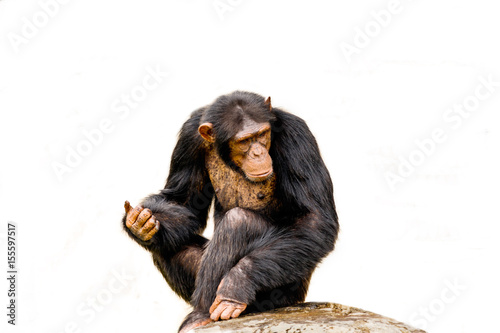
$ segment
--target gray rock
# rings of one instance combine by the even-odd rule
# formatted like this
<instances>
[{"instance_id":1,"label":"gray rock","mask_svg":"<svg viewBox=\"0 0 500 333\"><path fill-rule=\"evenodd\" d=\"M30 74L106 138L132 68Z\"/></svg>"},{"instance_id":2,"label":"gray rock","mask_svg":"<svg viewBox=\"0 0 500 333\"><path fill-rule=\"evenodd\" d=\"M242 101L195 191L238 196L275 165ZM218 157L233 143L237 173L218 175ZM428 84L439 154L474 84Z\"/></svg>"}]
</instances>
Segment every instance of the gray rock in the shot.
<instances>
[{"instance_id":1,"label":"gray rock","mask_svg":"<svg viewBox=\"0 0 500 333\"><path fill-rule=\"evenodd\" d=\"M371 332L390 333L426 333L424 331L386 317L357 308L331 303L305 303L295 306L283 308L261 313L245 315L239 318L223 321L219 321L190 331L194 333L223 333L227 332L250 333L277 333L281 332L292 333L326 332L335 333L352 333L356 332L365 333Z\"/></svg>"}]
</instances>

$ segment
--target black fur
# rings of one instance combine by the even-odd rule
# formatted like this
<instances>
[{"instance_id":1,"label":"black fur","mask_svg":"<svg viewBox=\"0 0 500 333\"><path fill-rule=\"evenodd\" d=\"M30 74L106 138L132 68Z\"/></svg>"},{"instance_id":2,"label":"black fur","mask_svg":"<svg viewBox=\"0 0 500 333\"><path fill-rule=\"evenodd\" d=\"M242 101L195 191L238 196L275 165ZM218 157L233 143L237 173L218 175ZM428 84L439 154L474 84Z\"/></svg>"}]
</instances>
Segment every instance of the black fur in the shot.
<instances>
[{"instance_id":1,"label":"black fur","mask_svg":"<svg viewBox=\"0 0 500 333\"><path fill-rule=\"evenodd\" d=\"M148 242L140 241L125 227L130 236L146 249L152 252L154 262L174 291L194 306L194 311L187 317L183 326L208 316L208 311L218 292L233 300L248 304L247 312L267 310L276 307L291 305L304 301L311 276L316 266L334 247L339 227L333 196L333 188L329 173L322 159L315 139L303 120L278 108L269 109L261 95L239 91L219 97L213 104L195 111L182 127L171 161L170 172L164 189L158 194L152 195L143 201L143 206L149 208L161 223L160 231ZM217 150L225 162L230 165L228 142L240 129L245 116L257 122L269 122L272 126L272 137L270 153L276 178L275 195L279 204L270 211L255 212L236 208L225 212L215 197L215 232L212 240L205 239L201 234L205 228L209 208L214 198L214 193L205 165L205 144L197 130L200 123L207 122L213 123ZM223 277L225 282L223 290L216 291Z\"/></svg>"}]
</instances>

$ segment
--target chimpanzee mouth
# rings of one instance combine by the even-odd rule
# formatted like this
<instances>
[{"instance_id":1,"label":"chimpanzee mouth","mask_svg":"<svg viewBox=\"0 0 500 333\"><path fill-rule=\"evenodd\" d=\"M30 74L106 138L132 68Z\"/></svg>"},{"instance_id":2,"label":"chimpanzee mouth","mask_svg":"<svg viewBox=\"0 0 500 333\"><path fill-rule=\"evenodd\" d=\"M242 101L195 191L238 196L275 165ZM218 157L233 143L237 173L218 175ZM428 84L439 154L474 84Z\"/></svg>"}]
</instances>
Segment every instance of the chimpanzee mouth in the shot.
<instances>
[{"instance_id":1,"label":"chimpanzee mouth","mask_svg":"<svg viewBox=\"0 0 500 333\"><path fill-rule=\"evenodd\" d=\"M251 173L246 174L247 178L252 181L255 182L260 182L266 180L272 176L273 174L273 170L271 167L271 169L262 173L258 174L249 174Z\"/></svg>"}]
</instances>

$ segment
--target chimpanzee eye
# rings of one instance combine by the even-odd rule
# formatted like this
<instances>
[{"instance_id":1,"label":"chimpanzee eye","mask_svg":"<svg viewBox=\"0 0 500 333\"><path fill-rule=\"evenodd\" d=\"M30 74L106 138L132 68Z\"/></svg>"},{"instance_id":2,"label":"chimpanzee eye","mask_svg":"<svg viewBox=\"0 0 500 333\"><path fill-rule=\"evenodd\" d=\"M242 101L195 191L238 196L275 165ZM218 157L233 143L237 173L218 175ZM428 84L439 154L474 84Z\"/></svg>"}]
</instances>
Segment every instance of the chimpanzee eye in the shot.
<instances>
[{"instance_id":1,"label":"chimpanzee eye","mask_svg":"<svg viewBox=\"0 0 500 333\"><path fill-rule=\"evenodd\" d=\"M249 150L250 145L251 141L250 139L244 139L246 140L239 141L238 144L239 149L245 152Z\"/></svg>"},{"instance_id":2,"label":"chimpanzee eye","mask_svg":"<svg viewBox=\"0 0 500 333\"><path fill-rule=\"evenodd\" d=\"M260 133L258 137L259 142L263 144L266 144L269 138L269 133L271 132L267 131L263 131L265 132Z\"/></svg>"}]
</instances>

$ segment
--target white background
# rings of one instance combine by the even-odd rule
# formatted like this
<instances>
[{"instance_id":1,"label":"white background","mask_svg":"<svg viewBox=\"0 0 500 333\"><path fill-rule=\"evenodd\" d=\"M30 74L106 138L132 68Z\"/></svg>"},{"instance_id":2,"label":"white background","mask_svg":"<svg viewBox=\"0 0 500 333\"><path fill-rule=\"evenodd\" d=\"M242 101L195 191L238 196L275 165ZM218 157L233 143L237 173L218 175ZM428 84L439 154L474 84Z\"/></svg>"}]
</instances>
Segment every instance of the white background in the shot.
<instances>
[{"instance_id":1,"label":"white background","mask_svg":"<svg viewBox=\"0 0 500 333\"><path fill-rule=\"evenodd\" d=\"M497 83L466 118L445 119L448 109L467 100L472 103L477 89L486 94L481 78L500 82L499 8L489 0L402 0L382 27L373 14L392 8L389 0L365 1L219 1L229 7L217 11L212 0L168 1L24 1L4 0L0 1L0 107L1 113L0 254L2 271L6 271L6 222L15 221L18 231L18 326L6 325L7 283L2 272L0 291L2 332L174 332L190 308L167 287L148 255L120 229L124 199L135 203L163 187L178 130L193 110L214 100L218 95L241 89L272 96L273 103L305 119L316 137L334 183L336 201L342 229L335 250L314 273L307 300L336 302L373 311L436 332L467 332L494 331L499 310L499 199L500 87ZM122 97L138 91L150 68L169 74L134 107L116 112ZM391 188L387 176L398 174L402 161L411 158L419 163ZM67 165L68 152L79 148L88 154L57 175L53 166ZM427 156L415 142L428 142L434 130L440 128L446 139L427 146ZM340 46L350 44L358 50L347 58ZM101 138L95 131L103 121L109 124ZM90 147L85 131L96 134ZM368 42L358 32L369 28ZM119 283L115 275L125 275Z\"/></svg>"}]
</instances>

